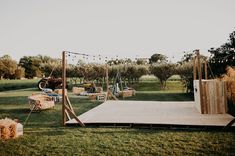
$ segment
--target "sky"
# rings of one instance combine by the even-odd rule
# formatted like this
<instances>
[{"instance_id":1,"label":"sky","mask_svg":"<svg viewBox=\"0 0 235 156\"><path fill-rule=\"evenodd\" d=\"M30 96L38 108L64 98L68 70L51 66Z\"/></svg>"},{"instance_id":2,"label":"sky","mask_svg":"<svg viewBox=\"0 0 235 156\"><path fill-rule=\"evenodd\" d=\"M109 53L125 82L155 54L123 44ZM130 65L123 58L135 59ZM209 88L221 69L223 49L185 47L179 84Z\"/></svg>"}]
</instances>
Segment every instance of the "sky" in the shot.
<instances>
[{"instance_id":1,"label":"sky","mask_svg":"<svg viewBox=\"0 0 235 156\"><path fill-rule=\"evenodd\" d=\"M228 41L229 35L235 28L235 22L234 18L235 12L234 8L235 4L235 0L134 0L0 0L0 56L8 54L17 60L24 56L46 55L60 59L62 50L84 53L92 55L113 56L117 55L121 58L130 57L149 57L155 53L160 53L168 56L171 61L178 60L183 56L183 51L191 51L199 48L203 55L209 55L207 51L212 47L218 47Z\"/></svg>"}]
</instances>

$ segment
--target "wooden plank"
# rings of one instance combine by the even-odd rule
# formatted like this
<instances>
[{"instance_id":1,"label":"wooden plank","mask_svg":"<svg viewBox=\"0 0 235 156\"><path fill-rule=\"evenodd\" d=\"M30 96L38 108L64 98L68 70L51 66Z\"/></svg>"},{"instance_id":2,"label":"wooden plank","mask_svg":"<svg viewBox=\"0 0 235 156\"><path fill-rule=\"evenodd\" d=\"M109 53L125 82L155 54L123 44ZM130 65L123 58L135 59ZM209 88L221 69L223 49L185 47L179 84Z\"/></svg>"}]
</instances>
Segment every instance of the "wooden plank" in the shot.
<instances>
[{"instance_id":1,"label":"wooden plank","mask_svg":"<svg viewBox=\"0 0 235 156\"><path fill-rule=\"evenodd\" d=\"M67 95L66 96L66 101L71 111L75 114L74 110L69 99Z\"/></svg>"},{"instance_id":2,"label":"wooden plank","mask_svg":"<svg viewBox=\"0 0 235 156\"><path fill-rule=\"evenodd\" d=\"M106 102L109 98L109 80L108 69L108 65L107 62L105 67L106 77L106 90L107 94L105 100Z\"/></svg>"},{"instance_id":3,"label":"wooden plank","mask_svg":"<svg viewBox=\"0 0 235 156\"><path fill-rule=\"evenodd\" d=\"M71 121L71 118L67 110L65 108L65 113L69 121L70 119Z\"/></svg>"},{"instance_id":4,"label":"wooden plank","mask_svg":"<svg viewBox=\"0 0 235 156\"><path fill-rule=\"evenodd\" d=\"M197 65L199 80L199 84L200 96L201 110L202 114L204 114L205 113L203 100L202 99L203 93L202 88L203 90L202 85L202 77L201 68L200 55L199 50L196 50L197 60Z\"/></svg>"},{"instance_id":5,"label":"wooden plank","mask_svg":"<svg viewBox=\"0 0 235 156\"><path fill-rule=\"evenodd\" d=\"M69 108L69 107L65 105L65 109L70 113L79 124L80 126L85 127L85 124L81 121L79 119Z\"/></svg>"},{"instance_id":6,"label":"wooden plank","mask_svg":"<svg viewBox=\"0 0 235 156\"><path fill-rule=\"evenodd\" d=\"M122 123L131 124L143 124L178 125L216 126L226 126L234 117L228 114L202 114L197 111L194 106L194 102L190 101L182 102L174 102L152 101L126 101L120 100L118 101L110 100L90 110L79 116L79 119L86 124L97 124L108 123L119 124L117 123L124 124ZM67 122L67 124L77 124L77 121L74 119Z\"/></svg>"},{"instance_id":7,"label":"wooden plank","mask_svg":"<svg viewBox=\"0 0 235 156\"><path fill-rule=\"evenodd\" d=\"M62 53L62 125L65 125L66 120L65 109L65 105L66 99L65 95L66 83L66 54L65 56L66 52L64 50Z\"/></svg>"},{"instance_id":8,"label":"wooden plank","mask_svg":"<svg viewBox=\"0 0 235 156\"><path fill-rule=\"evenodd\" d=\"M193 70L194 80L198 79L197 78L196 69L196 57L197 56L193 57Z\"/></svg>"},{"instance_id":9,"label":"wooden plank","mask_svg":"<svg viewBox=\"0 0 235 156\"><path fill-rule=\"evenodd\" d=\"M205 77L206 81L208 78L208 74L207 65L208 63L206 59L204 65Z\"/></svg>"}]
</instances>

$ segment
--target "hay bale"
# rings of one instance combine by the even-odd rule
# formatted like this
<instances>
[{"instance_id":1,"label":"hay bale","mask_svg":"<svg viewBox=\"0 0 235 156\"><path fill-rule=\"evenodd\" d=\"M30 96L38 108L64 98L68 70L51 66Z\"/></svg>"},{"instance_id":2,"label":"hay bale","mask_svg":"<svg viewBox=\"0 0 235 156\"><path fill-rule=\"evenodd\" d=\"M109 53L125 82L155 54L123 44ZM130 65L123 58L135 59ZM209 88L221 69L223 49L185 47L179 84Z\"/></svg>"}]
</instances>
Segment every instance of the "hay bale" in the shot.
<instances>
[{"instance_id":1,"label":"hay bale","mask_svg":"<svg viewBox=\"0 0 235 156\"><path fill-rule=\"evenodd\" d=\"M1 119L0 122L0 133L1 139L6 140L10 138L15 138L17 135L16 126L18 124L14 121L10 119L6 118L5 119Z\"/></svg>"},{"instance_id":2,"label":"hay bale","mask_svg":"<svg viewBox=\"0 0 235 156\"><path fill-rule=\"evenodd\" d=\"M124 90L119 92L119 96L122 97L130 97L135 95L135 90L133 89L127 89L129 90Z\"/></svg>"},{"instance_id":3,"label":"hay bale","mask_svg":"<svg viewBox=\"0 0 235 156\"><path fill-rule=\"evenodd\" d=\"M58 94L62 95L62 89L58 89L54 90L55 93ZM67 89L65 89L65 93L67 96Z\"/></svg>"},{"instance_id":4,"label":"hay bale","mask_svg":"<svg viewBox=\"0 0 235 156\"><path fill-rule=\"evenodd\" d=\"M72 90L73 94L79 94L85 91L85 88L81 87L73 87Z\"/></svg>"},{"instance_id":5,"label":"hay bale","mask_svg":"<svg viewBox=\"0 0 235 156\"><path fill-rule=\"evenodd\" d=\"M97 93L101 93L103 90L103 88L101 87L96 87L96 91Z\"/></svg>"},{"instance_id":6,"label":"hay bale","mask_svg":"<svg viewBox=\"0 0 235 156\"><path fill-rule=\"evenodd\" d=\"M56 105L55 104L53 97L48 96L48 95L39 94L37 95L33 95L28 97L29 104L30 108L30 110L37 111L43 110L47 109L52 108Z\"/></svg>"}]
</instances>

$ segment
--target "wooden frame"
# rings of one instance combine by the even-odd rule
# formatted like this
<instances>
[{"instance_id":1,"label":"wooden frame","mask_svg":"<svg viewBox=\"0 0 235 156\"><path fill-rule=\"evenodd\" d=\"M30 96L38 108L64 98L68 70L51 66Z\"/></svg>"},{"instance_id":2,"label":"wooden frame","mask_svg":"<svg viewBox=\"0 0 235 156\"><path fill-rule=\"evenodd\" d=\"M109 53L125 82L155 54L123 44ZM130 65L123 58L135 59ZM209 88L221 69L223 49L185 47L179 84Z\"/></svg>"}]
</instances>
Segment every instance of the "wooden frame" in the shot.
<instances>
[{"instance_id":1,"label":"wooden frame","mask_svg":"<svg viewBox=\"0 0 235 156\"><path fill-rule=\"evenodd\" d=\"M74 111L67 95L66 94L66 87L67 83L65 82L67 82L66 75L66 51L63 51L62 54L62 125L65 126L66 124L67 119L71 119L70 115L72 115L79 124L79 125L83 127L85 126L83 122L80 120L78 118Z\"/></svg>"},{"instance_id":2,"label":"wooden frame","mask_svg":"<svg viewBox=\"0 0 235 156\"><path fill-rule=\"evenodd\" d=\"M79 124L79 125L83 127L85 126L83 122L77 117L69 100L68 96L66 94L67 91L66 90L67 79L66 78L66 51L63 51L62 54L62 125L65 126L66 124L67 119L71 119L70 115L72 115ZM106 63L105 73L106 71L106 82L107 92L106 96L105 101L109 99L109 95L110 96L116 100L118 99L110 92L109 87L109 81L108 70L108 66ZM76 53L72 52L74 54L78 54L80 53Z\"/></svg>"}]
</instances>

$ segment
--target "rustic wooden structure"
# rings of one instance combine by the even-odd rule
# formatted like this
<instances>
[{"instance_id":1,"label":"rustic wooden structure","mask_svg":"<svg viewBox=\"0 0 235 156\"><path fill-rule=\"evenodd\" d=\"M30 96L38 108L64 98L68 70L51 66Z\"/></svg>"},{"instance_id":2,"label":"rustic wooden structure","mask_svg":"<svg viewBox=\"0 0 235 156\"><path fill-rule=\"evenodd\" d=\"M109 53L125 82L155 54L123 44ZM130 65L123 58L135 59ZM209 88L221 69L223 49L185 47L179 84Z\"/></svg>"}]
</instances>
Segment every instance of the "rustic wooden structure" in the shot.
<instances>
[{"instance_id":1,"label":"rustic wooden structure","mask_svg":"<svg viewBox=\"0 0 235 156\"><path fill-rule=\"evenodd\" d=\"M164 101L142 101L108 100L102 104L82 114L78 117L81 121L87 125L113 126L126 126L130 127L134 126L149 127L188 127L218 127L223 128L231 122L235 118L228 114L202 114L198 112L194 105L194 101L174 102ZM76 119L72 119L66 122L68 124L77 124ZM233 123L232 127L235 127Z\"/></svg>"},{"instance_id":2,"label":"rustic wooden structure","mask_svg":"<svg viewBox=\"0 0 235 156\"><path fill-rule=\"evenodd\" d=\"M226 90L227 90L225 82L216 80L207 80L207 64L206 60L204 63L205 73L205 79L202 79L202 76L201 63L199 50L196 50L196 55L194 59L194 65L193 69L194 75L194 88L195 106L200 113L205 114L223 114L227 113L227 94Z\"/></svg>"},{"instance_id":3,"label":"rustic wooden structure","mask_svg":"<svg viewBox=\"0 0 235 156\"><path fill-rule=\"evenodd\" d=\"M66 76L66 51L63 51L62 54L62 124L65 125L68 120L71 120L71 116L75 119L78 124L83 127L85 126L83 122L77 117L69 100L69 98L67 94L66 87L66 81L67 83ZM105 69L106 75L106 83L107 89L106 93L93 93L89 95L89 99L96 100L106 101L107 99L112 98L117 99L111 92L109 89L108 71L108 66L106 63L106 71ZM75 87L74 93L77 93L78 91ZM79 56L79 53L71 52L68 53L78 54Z\"/></svg>"},{"instance_id":4,"label":"rustic wooden structure","mask_svg":"<svg viewBox=\"0 0 235 156\"><path fill-rule=\"evenodd\" d=\"M199 86L199 82L198 80L194 80L194 89L195 105L198 111L203 114L223 114L227 113L227 93L226 82L222 81L214 80L202 80L201 83L202 88L201 91L203 93L200 93ZM200 101L200 97L201 99L203 101ZM201 95L202 97L199 96Z\"/></svg>"}]
</instances>

